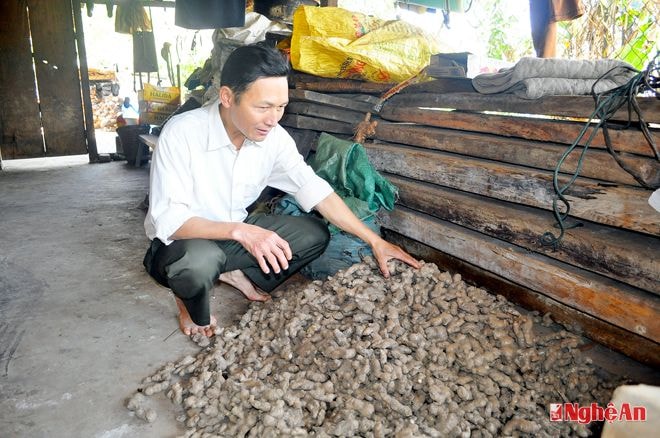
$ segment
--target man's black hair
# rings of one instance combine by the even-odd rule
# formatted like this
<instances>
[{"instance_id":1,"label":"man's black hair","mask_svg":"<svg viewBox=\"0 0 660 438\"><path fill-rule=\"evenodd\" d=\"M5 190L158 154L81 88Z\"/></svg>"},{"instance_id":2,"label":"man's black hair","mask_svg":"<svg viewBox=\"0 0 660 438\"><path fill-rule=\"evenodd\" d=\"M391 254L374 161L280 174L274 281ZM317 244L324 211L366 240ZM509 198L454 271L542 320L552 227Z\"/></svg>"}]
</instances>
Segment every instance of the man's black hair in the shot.
<instances>
[{"instance_id":1,"label":"man's black hair","mask_svg":"<svg viewBox=\"0 0 660 438\"><path fill-rule=\"evenodd\" d=\"M222 69L220 85L226 86L232 90L237 101L239 101L242 93L246 91L250 84L261 78L276 77L284 77L288 75L289 71L289 66L286 60L277 49L259 44L252 44L237 48L228 57Z\"/></svg>"}]
</instances>

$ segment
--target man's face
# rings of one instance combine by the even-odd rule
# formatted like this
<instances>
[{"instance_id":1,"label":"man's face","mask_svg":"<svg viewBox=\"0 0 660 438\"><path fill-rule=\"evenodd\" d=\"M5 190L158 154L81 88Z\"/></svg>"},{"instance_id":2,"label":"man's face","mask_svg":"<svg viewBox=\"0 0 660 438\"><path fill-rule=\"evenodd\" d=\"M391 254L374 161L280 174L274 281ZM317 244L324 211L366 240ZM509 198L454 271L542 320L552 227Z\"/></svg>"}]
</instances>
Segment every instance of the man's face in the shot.
<instances>
[{"instance_id":1,"label":"man's face","mask_svg":"<svg viewBox=\"0 0 660 438\"><path fill-rule=\"evenodd\" d=\"M288 83L286 77L271 77L269 78L261 78L252 83L240 97L240 101L236 102L235 96L231 90L224 86L220 91L221 104L226 108L229 118L228 122L234 126L225 126L231 138L240 133L246 138L253 141L263 141L283 116L284 109L288 102Z\"/></svg>"}]
</instances>

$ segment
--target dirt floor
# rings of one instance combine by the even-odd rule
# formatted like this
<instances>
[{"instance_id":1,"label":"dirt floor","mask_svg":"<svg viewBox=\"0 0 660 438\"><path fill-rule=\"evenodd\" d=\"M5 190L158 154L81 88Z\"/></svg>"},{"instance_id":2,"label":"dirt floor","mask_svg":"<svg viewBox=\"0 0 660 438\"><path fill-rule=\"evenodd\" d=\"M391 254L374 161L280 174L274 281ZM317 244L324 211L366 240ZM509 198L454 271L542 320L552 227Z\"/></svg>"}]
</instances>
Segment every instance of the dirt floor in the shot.
<instances>
[{"instance_id":1,"label":"dirt floor","mask_svg":"<svg viewBox=\"0 0 660 438\"><path fill-rule=\"evenodd\" d=\"M0 176L0 411L0 437L171 437L183 432L172 415L169 401L162 397L156 408L160 416L154 423L148 424L132 416L122 403L134 392L142 378L149 375L165 363L195 352L200 349L177 330L175 305L168 290L157 285L142 269L142 259L147 243L142 224L145 213L139 208L148 188L148 167L136 168L121 162L90 165L86 156L5 161ZM659 384L657 372L596 345L587 353L611 372L631 375L639 381ZM215 287L212 305L221 326L231 325L247 310L247 302L230 288Z\"/></svg>"},{"instance_id":2,"label":"dirt floor","mask_svg":"<svg viewBox=\"0 0 660 438\"><path fill-rule=\"evenodd\" d=\"M123 405L124 399L132 394L141 380L166 362L194 352L200 349L177 330L176 307L169 291L153 282L142 267L142 259L148 243L142 224L145 214L139 207L147 192L148 168L135 168L120 162L89 165L87 156L4 161L0 177L0 428L2 437L169 437L181 432L173 416L161 415L155 423L148 424L131 416ZM214 291L213 305L221 325L229 325L247 309L247 302L231 289L218 287ZM164 413L169 402L163 401Z\"/></svg>"}]
</instances>

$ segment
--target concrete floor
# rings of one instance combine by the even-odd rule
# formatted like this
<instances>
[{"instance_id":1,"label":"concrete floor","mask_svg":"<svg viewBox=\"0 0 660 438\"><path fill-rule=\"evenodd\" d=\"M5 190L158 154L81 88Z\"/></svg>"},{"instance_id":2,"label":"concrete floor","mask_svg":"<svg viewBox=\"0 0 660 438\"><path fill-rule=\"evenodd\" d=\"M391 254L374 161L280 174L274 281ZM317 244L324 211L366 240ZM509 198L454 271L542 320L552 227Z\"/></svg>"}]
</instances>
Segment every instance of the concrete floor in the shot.
<instances>
[{"instance_id":1,"label":"concrete floor","mask_svg":"<svg viewBox=\"0 0 660 438\"><path fill-rule=\"evenodd\" d=\"M0 437L83 437L106 438L133 437L172 437L180 433L171 404L163 397L150 398L160 417L152 425L137 419L123 407L124 400L134 392L141 380L169 361L175 361L200 349L177 330L175 304L168 290L159 286L144 272L141 263L147 243L142 224L144 212L138 208L148 189L148 168L137 169L122 162L90 165L86 156L4 161L0 173ZM637 381L660 384L659 373L594 344L587 353L611 373L630 375ZM220 325L230 325L246 311L248 302L229 288L215 287L212 304Z\"/></svg>"},{"instance_id":2,"label":"concrete floor","mask_svg":"<svg viewBox=\"0 0 660 438\"><path fill-rule=\"evenodd\" d=\"M159 418L152 425L135 418L123 407L124 400L134 392L141 380L166 363L196 352L200 349L177 330L176 307L169 291L153 282L140 264L148 243L142 225L145 213L138 208L148 189L148 168L137 169L120 162L90 165L86 156L60 158L4 161L0 177L0 437L171 437L180 433L169 402L163 397L157 403ZM247 310L247 301L228 288L215 288L213 304L220 324L229 326Z\"/></svg>"}]
</instances>

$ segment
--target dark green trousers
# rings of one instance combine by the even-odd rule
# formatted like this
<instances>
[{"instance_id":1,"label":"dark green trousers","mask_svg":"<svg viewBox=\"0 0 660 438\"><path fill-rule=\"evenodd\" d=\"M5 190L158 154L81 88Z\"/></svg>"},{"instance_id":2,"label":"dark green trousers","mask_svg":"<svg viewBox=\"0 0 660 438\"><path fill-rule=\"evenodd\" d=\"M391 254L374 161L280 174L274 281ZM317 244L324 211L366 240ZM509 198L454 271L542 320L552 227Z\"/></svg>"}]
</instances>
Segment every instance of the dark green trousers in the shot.
<instances>
[{"instance_id":1,"label":"dark green trousers","mask_svg":"<svg viewBox=\"0 0 660 438\"><path fill-rule=\"evenodd\" d=\"M266 275L260 268L257 261L240 243L230 240L217 241L202 239L191 239L177 240L166 246L159 239L154 239L144 258L144 265L150 275L162 285L170 288L176 296L182 300L195 323L202 326L210 323L209 292L220 274L239 269L257 286L266 292L270 292L300 269L323 253L328 245L330 236L326 225L318 218L307 216L269 215L257 214L247 218L245 222L274 231L289 244L293 255L288 269L276 274L272 271Z\"/></svg>"}]
</instances>

